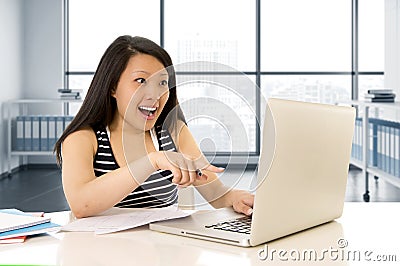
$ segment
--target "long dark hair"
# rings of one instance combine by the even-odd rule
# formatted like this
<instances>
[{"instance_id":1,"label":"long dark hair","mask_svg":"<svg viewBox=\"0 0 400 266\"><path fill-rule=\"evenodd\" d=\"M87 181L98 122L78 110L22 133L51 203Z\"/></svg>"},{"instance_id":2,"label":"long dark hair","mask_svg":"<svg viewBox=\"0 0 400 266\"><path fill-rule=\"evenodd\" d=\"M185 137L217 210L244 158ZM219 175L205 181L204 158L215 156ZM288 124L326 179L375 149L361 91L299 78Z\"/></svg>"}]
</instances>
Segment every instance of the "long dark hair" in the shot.
<instances>
[{"instance_id":1,"label":"long dark hair","mask_svg":"<svg viewBox=\"0 0 400 266\"><path fill-rule=\"evenodd\" d=\"M179 106L176 91L176 76L170 56L164 49L152 41L142 37L134 37L125 35L117 38L106 50L100 61L86 96L80 109L72 121L55 144L54 150L58 164L61 165L62 161L61 152L61 147L62 143L71 133L87 127L108 126L114 117L117 108L117 104L115 98L111 96L113 90L115 90L121 75L125 69L130 58L137 54L147 54L152 56L159 60L166 69L169 75L169 97L155 125L166 126L163 125L167 118L173 117L173 119L168 119L169 123L168 127L173 130L178 119L186 123L183 113Z\"/></svg>"}]
</instances>

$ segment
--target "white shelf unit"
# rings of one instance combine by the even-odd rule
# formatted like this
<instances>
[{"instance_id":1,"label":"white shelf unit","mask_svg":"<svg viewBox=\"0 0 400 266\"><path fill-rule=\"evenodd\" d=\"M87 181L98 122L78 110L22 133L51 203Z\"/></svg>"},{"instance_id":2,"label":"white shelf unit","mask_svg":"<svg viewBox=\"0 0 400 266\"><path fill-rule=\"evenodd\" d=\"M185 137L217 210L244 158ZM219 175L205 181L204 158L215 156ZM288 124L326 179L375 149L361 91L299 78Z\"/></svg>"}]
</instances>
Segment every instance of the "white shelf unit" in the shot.
<instances>
[{"instance_id":1,"label":"white shelf unit","mask_svg":"<svg viewBox=\"0 0 400 266\"><path fill-rule=\"evenodd\" d=\"M379 109L391 109L395 111L400 111L400 103L396 102L394 103L376 103L361 101L351 101L345 104L350 104L356 107L359 115L361 111L362 125L362 158L363 159L359 160L352 158L350 163L363 170L363 175L365 179L365 192L363 195L363 200L367 202L370 200L369 189L369 175L373 176L377 179L381 178L395 186L400 188L400 178L384 171L375 166L370 165L370 149L371 139L378 136L372 136L369 128L369 124L371 111L375 111L375 118L379 118ZM393 143L385 138L385 141L389 141L389 145L395 144L396 146L392 148L398 152L400 151L399 142L395 141ZM372 151L373 153L379 151ZM386 142L384 145L388 145ZM371 147L374 149L375 147Z\"/></svg>"},{"instance_id":2,"label":"white shelf unit","mask_svg":"<svg viewBox=\"0 0 400 266\"><path fill-rule=\"evenodd\" d=\"M65 99L18 99L16 100L11 100L6 103L7 131L7 149L8 163L8 175L11 176L11 160L13 156L17 156L22 157L22 165L24 165L27 160L27 156L53 155L53 151L45 150L36 151L32 150L16 150L13 141L13 121L18 116L30 115L32 114L42 116L49 115L49 113L55 115L66 116L71 115L71 104L77 105L76 111L80 106L83 100ZM40 109L46 109L43 111Z\"/></svg>"}]
</instances>

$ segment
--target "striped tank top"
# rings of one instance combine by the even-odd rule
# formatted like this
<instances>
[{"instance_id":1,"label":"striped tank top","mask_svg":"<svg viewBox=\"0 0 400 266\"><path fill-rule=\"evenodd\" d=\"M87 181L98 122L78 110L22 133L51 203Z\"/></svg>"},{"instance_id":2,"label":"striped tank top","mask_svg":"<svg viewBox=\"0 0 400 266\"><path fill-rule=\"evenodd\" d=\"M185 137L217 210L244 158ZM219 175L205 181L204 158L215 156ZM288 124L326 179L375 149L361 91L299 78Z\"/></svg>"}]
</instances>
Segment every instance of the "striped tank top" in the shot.
<instances>
[{"instance_id":1,"label":"striped tank top","mask_svg":"<svg viewBox=\"0 0 400 266\"><path fill-rule=\"evenodd\" d=\"M130 208L142 208L165 207L177 203L178 194L177 193L177 186L171 182L173 176L171 171L167 170L158 170L152 174L139 186L120 202L115 205L115 207ZM108 133L106 127L98 127L93 129L96 135L98 144L97 151L94 158L93 165L96 178L108 172L110 172L120 167L116 161L111 146ZM161 126L156 128L155 127L156 137L153 137L153 141L158 150L171 151L176 151L175 145L168 130L161 129Z\"/></svg>"}]
</instances>

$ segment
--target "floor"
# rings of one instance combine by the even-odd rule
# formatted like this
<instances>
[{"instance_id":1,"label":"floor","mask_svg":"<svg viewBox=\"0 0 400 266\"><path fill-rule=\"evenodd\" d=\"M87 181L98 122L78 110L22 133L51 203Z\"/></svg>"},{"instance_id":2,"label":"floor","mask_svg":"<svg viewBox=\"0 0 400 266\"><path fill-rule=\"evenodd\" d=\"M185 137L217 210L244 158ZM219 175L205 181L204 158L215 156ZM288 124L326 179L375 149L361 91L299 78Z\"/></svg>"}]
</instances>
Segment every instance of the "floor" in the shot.
<instances>
[{"instance_id":1,"label":"floor","mask_svg":"<svg viewBox=\"0 0 400 266\"><path fill-rule=\"evenodd\" d=\"M60 170L56 169L29 169L16 172L11 178L3 178L0 182L0 208L16 208L25 211L42 211L49 212L60 211L69 209L68 204L63 193ZM388 183L381 179L377 180L370 176L370 201L393 202L400 202L400 189ZM361 171L354 169L349 172L348 183L345 201L363 201L363 196L365 183ZM231 182L236 183L238 188L248 189L254 175L254 171L246 171L242 174L238 174L237 170L230 170L222 179L226 182ZM198 194L195 199L198 200Z\"/></svg>"}]
</instances>

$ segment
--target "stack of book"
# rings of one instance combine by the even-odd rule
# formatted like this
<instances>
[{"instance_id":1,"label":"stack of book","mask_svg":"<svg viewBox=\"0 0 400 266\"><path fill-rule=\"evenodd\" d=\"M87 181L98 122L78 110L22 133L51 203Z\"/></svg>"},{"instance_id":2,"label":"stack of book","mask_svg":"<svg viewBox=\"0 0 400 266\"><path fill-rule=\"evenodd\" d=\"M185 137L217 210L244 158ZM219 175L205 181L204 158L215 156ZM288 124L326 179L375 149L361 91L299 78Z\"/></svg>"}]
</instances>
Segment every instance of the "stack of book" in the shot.
<instances>
[{"instance_id":1,"label":"stack of book","mask_svg":"<svg viewBox=\"0 0 400 266\"><path fill-rule=\"evenodd\" d=\"M60 97L61 99L72 100L76 100L81 99L81 95L79 94L83 91L81 90L63 89L58 89L59 94L60 92Z\"/></svg>"},{"instance_id":2,"label":"stack of book","mask_svg":"<svg viewBox=\"0 0 400 266\"><path fill-rule=\"evenodd\" d=\"M26 237L30 235L34 235L38 234L55 232L61 229L60 225L52 223L49 218L43 217L43 213L26 213L16 209L0 209L0 244L20 243L25 241Z\"/></svg>"},{"instance_id":3,"label":"stack of book","mask_svg":"<svg viewBox=\"0 0 400 266\"><path fill-rule=\"evenodd\" d=\"M366 94L365 95L365 100L371 102L394 102L396 94L392 92L394 91L390 89L372 89L367 91L369 92Z\"/></svg>"}]
</instances>

